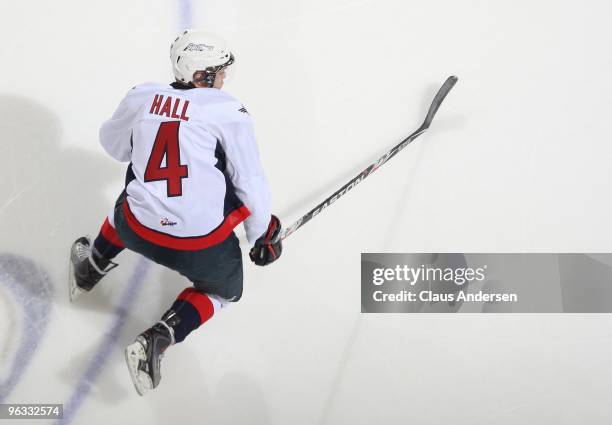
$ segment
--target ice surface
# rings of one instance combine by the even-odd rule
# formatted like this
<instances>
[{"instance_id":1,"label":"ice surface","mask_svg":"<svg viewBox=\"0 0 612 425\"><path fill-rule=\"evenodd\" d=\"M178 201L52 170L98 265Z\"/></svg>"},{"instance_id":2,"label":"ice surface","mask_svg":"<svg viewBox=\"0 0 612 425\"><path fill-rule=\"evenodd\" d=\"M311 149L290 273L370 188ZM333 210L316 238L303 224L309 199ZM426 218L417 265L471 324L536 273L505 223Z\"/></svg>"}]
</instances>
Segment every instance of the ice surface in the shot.
<instances>
[{"instance_id":1,"label":"ice surface","mask_svg":"<svg viewBox=\"0 0 612 425\"><path fill-rule=\"evenodd\" d=\"M0 401L65 403L67 423L92 425L114 423L153 424L186 423L225 424L474 424L479 423L606 424L610 415L612 318L604 315L360 315L360 252L606 252L612 239L610 112L612 104L610 2L460 2L437 0L428 2L327 0L301 1L109 1L101 2L7 2L0 18L2 74L0 85L0 181ZM121 266L76 305L68 305L66 278L69 245L79 234L95 234L123 184L124 166L105 156L97 141L97 130L132 85L149 80L170 81L168 46L180 26L200 26L222 33L235 47L238 68L227 90L240 98L253 116L278 215L287 225L420 125L433 94L449 74L461 79L443 104L430 130L366 181L287 240L282 261L260 270L245 262L245 297L170 351L164 360L162 385L144 399L136 396L123 361L123 347L157 318L188 283L178 275L124 252L119 259Z\"/></svg>"}]
</instances>

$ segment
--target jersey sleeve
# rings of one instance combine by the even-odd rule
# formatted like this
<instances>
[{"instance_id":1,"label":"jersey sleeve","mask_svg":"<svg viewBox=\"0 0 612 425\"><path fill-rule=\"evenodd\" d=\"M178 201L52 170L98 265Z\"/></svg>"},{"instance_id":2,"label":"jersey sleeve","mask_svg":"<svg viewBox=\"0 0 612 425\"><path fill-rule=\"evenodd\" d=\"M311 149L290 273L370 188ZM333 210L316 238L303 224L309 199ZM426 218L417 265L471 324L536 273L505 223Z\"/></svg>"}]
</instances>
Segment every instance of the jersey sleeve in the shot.
<instances>
[{"instance_id":1,"label":"jersey sleeve","mask_svg":"<svg viewBox=\"0 0 612 425\"><path fill-rule=\"evenodd\" d=\"M100 129L99 135L100 143L108 154L119 161L124 162L130 161L131 151L131 140L133 123L137 110L131 98L131 95L134 89L131 90L121 102L111 118L104 122Z\"/></svg>"},{"instance_id":2,"label":"jersey sleeve","mask_svg":"<svg viewBox=\"0 0 612 425\"><path fill-rule=\"evenodd\" d=\"M227 172L235 188L237 196L249 210L251 214L244 222L247 238L252 247L255 242L267 229L271 216L271 196L268 183L260 161L259 152L250 117L238 111L239 105L234 114L230 115L229 119L217 125L215 130L219 133L221 144L226 153L227 161Z\"/></svg>"}]
</instances>

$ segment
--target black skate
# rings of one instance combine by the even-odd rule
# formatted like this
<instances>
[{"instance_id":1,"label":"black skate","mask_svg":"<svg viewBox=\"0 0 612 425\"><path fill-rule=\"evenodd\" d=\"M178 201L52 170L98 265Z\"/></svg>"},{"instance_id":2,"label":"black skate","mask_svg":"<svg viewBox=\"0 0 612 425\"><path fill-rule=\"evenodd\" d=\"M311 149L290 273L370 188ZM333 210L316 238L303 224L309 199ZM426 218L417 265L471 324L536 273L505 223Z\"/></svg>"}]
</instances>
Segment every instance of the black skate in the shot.
<instances>
[{"instance_id":1,"label":"black skate","mask_svg":"<svg viewBox=\"0 0 612 425\"><path fill-rule=\"evenodd\" d=\"M137 336L135 342L125 349L125 357L128 369L135 388L139 395L144 395L147 391L157 387L161 379L160 364L166 348L174 343L174 331L172 326L178 323L178 316L175 315L174 311L170 310L164 316L162 320L144 332Z\"/></svg>"},{"instance_id":2,"label":"black skate","mask_svg":"<svg viewBox=\"0 0 612 425\"><path fill-rule=\"evenodd\" d=\"M94 259L92 255L92 250L90 240L85 237L81 237L73 243L71 248L69 270L69 296L71 302L75 300L83 293L91 290L102 277L109 271L118 265L103 258Z\"/></svg>"}]
</instances>

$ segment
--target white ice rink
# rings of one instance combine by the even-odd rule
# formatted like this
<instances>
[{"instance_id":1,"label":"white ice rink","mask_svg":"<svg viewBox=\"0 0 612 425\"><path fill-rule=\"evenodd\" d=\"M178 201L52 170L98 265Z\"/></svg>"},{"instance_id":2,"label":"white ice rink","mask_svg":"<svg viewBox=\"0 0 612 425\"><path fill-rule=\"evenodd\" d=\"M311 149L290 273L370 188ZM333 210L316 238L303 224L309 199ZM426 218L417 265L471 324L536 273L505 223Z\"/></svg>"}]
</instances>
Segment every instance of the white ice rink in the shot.
<instances>
[{"instance_id":1,"label":"white ice rink","mask_svg":"<svg viewBox=\"0 0 612 425\"><path fill-rule=\"evenodd\" d=\"M64 421L32 421L36 424L217 424L306 425L411 424L420 425L609 424L612 416L612 317L608 315L360 314L360 252L612 252L612 178L612 41L610 0L554 1L259 0L172 0L92 1L3 1L0 17L0 148L0 403L64 403ZM105 155L97 140L98 129L131 86L148 80L170 82L169 43L184 26L203 27L221 34L232 43L237 59L235 74L225 89L242 100L254 118L263 161L273 190L274 209L286 226L420 125L434 92L449 74L460 77L428 132L345 197L286 240L283 258L268 268L255 268L245 256L245 292L243 298L166 353L160 387L143 398L135 393L123 360L123 347L160 317L188 281L127 251L119 256L120 267L74 306L68 303L66 280L69 244L82 233L94 236L122 187L125 167Z\"/></svg>"}]
</instances>

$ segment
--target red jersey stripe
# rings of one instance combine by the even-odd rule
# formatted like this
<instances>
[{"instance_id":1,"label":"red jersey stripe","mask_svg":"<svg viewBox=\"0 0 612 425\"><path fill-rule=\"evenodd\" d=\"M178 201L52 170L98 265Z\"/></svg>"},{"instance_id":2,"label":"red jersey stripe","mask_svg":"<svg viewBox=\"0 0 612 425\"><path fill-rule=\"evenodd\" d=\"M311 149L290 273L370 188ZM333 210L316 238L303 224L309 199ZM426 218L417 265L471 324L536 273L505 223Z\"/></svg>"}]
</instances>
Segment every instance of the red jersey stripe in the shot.
<instances>
[{"instance_id":1,"label":"red jersey stripe","mask_svg":"<svg viewBox=\"0 0 612 425\"><path fill-rule=\"evenodd\" d=\"M127 197L123 203L123 210L126 221L129 227L139 236L143 239L156 245L172 249L179 250L188 251L204 249L215 245L225 240L232 233L233 229L250 215L250 212L246 206L241 206L230 213L218 227L208 234L203 236L185 237L180 237L174 236L148 228L139 222L130 209Z\"/></svg>"}]
</instances>

